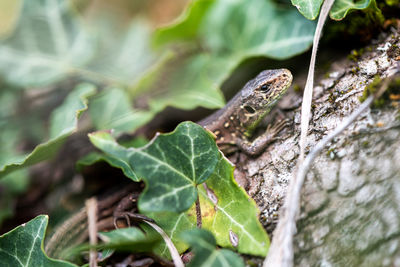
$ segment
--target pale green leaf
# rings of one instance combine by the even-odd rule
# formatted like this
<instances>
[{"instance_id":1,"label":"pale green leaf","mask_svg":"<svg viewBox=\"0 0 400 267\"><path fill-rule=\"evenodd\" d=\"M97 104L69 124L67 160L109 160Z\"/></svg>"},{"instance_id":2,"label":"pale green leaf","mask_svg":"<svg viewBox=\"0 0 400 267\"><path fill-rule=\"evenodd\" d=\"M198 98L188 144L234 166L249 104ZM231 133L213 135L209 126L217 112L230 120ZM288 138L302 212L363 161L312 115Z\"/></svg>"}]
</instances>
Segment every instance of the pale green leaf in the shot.
<instances>
[{"instance_id":1,"label":"pale green leaf","mask_svg":"<svg viewBox=\"0 0 400 267\"><path fill-rule=\"evenodd\" d=\"M233 252L229 250L225 249L217 249L215 239L211 233L205 230L199 229L193 229L182 234L183 239L189 244L193 250L195 256L188 265L189 267L193 266L208 267L240 267L245 266L243 260L237 255Z\"/></svg>"},{"instance_id":2,"label":"pale green leaf","mask_svg":"<svg viewBox=\"0 0 400 267\"><path fill-rule=\"evenodd\" d=\"M381 12L377 6L375 0L358 0L360 1L352 0L336 0L330 12L330 17L335 20L340 20L344 18L351 10L360 10L370 8L376 12L378 13L378 15L382 16Z\"/></svg>"},{"instance_id":3,"label":"pale green leaf","mask_svg":"<svg viewBox=\"0 0 400 267\"><path fill-rule=\"evenodd\" d=\"M303 16L310 20L314 20L318 16L323 0L291 0L292 4L296 7Z\"/></svg>"},{"instance_id":4,"label":"pale green leaf","mask_svg":"<svg viewBox=\"0 0 400 267\"><path fill-rule=\"evenodd\" d=\"M87 104L88 100L88 97L92 96L96 91L95 85L90 84L80 84L72 91L70 93L64 101L62 105L57 108L52 112L50 120L50 139L55 139L60 137L64 135L69 135L77 130L78 124L78 120L82 112L88 108Z\"/></svg>"},{"instance_id":5,"label":"pale green leaf","mask_svg":"<svg viewBox=\"0 0 400 267\"><path fill-rule=\"evenodd\" d=\"M140 76L144 74L159 57L154 55L150 49L150 26L142 20L135 20L123 28L119 27L108 17L102 17L101 22L91 22L93 27L83 24L81 19L68 1L56 0L42 0L34 1L24 0L21 15L14 32L6 39L0 42L0 75L10 83L19 86L38 86L47 85L69 77L73 74L78 74L87 79L104 83L121 84L127 86L133 84ZM118 27L118 31L114 29Z\"/></svg>"},{"instance_id":6,"label":"pale green leaf","mask_svg":"<svg viewBox=\"0 0 400 267\"><path fill-rule=\"evenodd\" d=\"M63 261L48 258L45 254L43 248L43 241L48 221L48 216L41 215L1 236L0 237L0 256L1 266L7 266L12 267L16 266L27 267L35 266L64 267L71 267L76 265Z\"/></svg>"},{"instance_id":7,"label":"pale green leaf","mask_svg":"<svg viewBox=\"0 0 400 267\"><path fill-rule=\"evenodd\" d=\"M90 116L95 127L99 130L108 130L113 129L116 133L125 132L132 132L149 121L154 116L154 112L142 110L133 109L127 93L120 88L110 88L92 98L89 110Z\"/></svg>"},{"instance_id":8,"label":"pale green leaf","mask_svg":"<svg viewBox=\"0 0 400 267\"><path fill-rule=\"evenodd\" d=\"M201 36L204 40L205 46L215 54L219 55L224 54L234 58L237 64L247 57L262 56L277 59L285 59L305 51L309 48L312 42L315 27L315 23L306 19L302 16L293 8L284 8L280 7L270 0L263 1L253 0L244 1L220 0L213 7L202 28Z\"/></svg>"},{"instance_id":9,"label":"pale green leaf","mask_svg":"<svg viewBox=\"0 0 400 267\"><path fill-rule=\"evenodd\" d=\"M74 89L66 99L63 104L56 109L52 114L51 118L50 133L51 138L47 141L37 145L31 153L24 155L20 155L17 157L11 157L0 166L0 178L12 171L26 167L50 158L57 152L68 136L77 130L78 125L76 124L81 113L87 109L87 98L96 92L96 90L94 86L90 84L81 84Z\"/></svg>"},{"instance_id":10,"label":"pale green leaf","mask_svg":"<svg viewBox=\"0 0 400 267\"><path fill-rule=\"evenodd\" d=\"M217 0L198 0L196 1L191 1L182 15L178 18L170 25L164 27L155 32L153 42L156 46L160 46L166 44L170 42L183 41L188 41L194 39L198 34L199 29L205 17L205 15L209 10L209 9Z\"/></svg>"},{"instance_id":11,"label":"pale green leaf","mask_svg":"<svg viewBox=\"0 0 400 267\"><path fill-rule=\"evenodd\" d=\"M16 28L12 35L0 43L0 74L10 83L24 86L27 85L34 85L47 84L59 79L72 72L77 68L82 66L91 58L94 51L94 44L92 39L88 33L84 31L80 22L70 9L68 1L52 0L41 0L33 1L25 0L23 3L22 12Z\"/></svg>"}]
</instances>

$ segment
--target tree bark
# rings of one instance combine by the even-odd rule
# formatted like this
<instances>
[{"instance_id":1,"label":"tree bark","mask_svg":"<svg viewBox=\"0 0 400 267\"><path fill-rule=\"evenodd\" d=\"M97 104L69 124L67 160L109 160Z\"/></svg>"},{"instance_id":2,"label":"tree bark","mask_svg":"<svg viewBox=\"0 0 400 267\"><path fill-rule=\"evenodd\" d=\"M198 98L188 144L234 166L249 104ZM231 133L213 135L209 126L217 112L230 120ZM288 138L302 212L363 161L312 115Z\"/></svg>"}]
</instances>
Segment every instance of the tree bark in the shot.
<instances>
[{"instance_id":1,"label":"tree bark","mask_svg":"<svg viewBox=\"0 0 400 267\"><path fill-rule=\"evenodd\" d=\"M315 160L302 190L301 210L297 223L297 232L294 243L294 256L295 266L400 266L400 85L400 81L397 86L391 85L388 92L382 97L384 104L379 107L371 107L343 133L335 139ZM360 105L360 99L366 88L373 80L384 79L393 74L400 64L400 35L398 30L391 29L388 33L384 33L369 46L364 49L364 53L355 62L348 59L335 60L340 64L333 64L327 78L315 82L312 116L308 138L308 150L335 128ZM272 232L277 222L288 184L297 161L299 150L298 146L300 122L300 109L296 108L284 114L293 120L293 127L289 127L283 131L284 139L273 144L259 157L254 159L249 158L239 163L239 168L244 170L248 179L247 190L261 208L261 220L268 232ZM285 104L299 95L292 91L283 101Z\"/></svg>"}]
</instances>

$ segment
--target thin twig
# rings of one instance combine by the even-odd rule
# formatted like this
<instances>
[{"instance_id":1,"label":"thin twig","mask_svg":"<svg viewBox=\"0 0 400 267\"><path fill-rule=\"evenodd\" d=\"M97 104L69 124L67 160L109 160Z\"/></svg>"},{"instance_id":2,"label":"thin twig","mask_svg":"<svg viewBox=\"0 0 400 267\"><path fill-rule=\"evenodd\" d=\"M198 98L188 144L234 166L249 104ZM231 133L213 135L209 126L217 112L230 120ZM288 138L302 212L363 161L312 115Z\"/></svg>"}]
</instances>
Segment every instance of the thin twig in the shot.
<instances>
[{"instance_id":1,"label":"thin twig","mask_svg":"<svg viewBox=\"0 0 400 267\"><path fill-rule=\"evenodd\" d=\"M92 267L97 267L97 252L95 248L97 244L97 202L96 198L91 198L87 200L86 200L85 204L87 213L88 221L89 242L92 248L91 247L89 256L90 254L89 266Z\"/></svg>"},{"instance_id":2,"label":"thin twig","mask_svg":"<svg viewBox=\"0 0 400 267\"><path fill-rule=\"evenodd\" d=\"M301 112L301 128L300 145L300 149L299 164L303 161L305 152L306 140L308 129L311 111L311 107L313 88L314 75L316 58L317 51L319 42L324 24L326 20L328 14L335 0L325 0L321 8L321 9L313 41L313 45L311 57L307 79L304 91Z\"/></svg>"},{"instance_id":3,"label":"thin twig","mask_svg":"<svg viewBox=\"0 0 400 267\"><path fill-rule=\"evenodd\" d=\"M202 219L201 208L199 198L199 194L198 194L196 202L195 201L196 209L197 224L197 228L201 229L202 227Z\"/></svg>"}]
</instances>

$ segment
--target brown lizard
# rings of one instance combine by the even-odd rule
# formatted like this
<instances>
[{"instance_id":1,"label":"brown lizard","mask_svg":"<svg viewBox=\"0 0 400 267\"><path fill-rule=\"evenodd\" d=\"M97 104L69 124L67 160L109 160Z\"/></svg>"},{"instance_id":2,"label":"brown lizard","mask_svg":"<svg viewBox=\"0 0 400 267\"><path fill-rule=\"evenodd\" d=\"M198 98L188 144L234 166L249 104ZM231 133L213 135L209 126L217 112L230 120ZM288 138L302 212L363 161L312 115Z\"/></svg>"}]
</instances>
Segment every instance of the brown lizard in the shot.
<instances>
[{"instance_id":1,"label":"brown lizard","mask_svg":"<svg viewBox=\"0 0 400 267\"><path fill-rule=\"evenodd\" d=\"M250 80L224 107L198 123L215 134L217 144L221 151L226 154L230 154L238 149L247 154L253 156L260 154L266 147L270 143L276 139L276 135L281 131L285 124L284 120L271 127L269 126L266 132L251 142L250 139L260 122L266 117L282 95L285 93L291 84L292 76L289 70L285 69L278 69L274 70L264 70L252 80Z\"/></svg>"}]
</instances>

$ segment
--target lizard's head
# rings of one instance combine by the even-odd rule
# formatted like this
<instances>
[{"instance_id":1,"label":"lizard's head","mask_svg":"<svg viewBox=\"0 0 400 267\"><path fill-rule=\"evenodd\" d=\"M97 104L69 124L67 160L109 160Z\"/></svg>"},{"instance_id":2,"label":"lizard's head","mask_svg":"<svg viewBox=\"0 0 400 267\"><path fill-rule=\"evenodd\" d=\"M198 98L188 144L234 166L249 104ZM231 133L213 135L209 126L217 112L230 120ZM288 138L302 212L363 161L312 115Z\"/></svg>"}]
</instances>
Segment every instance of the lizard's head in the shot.
<instances>
[{"instance_id":1,"label":"lizard's head","mask_svg":"<svg viewBox=\"0 0 400 267\"><path fill-rule=\"evenodd\" d=\"M242 126L249 131L252 131L257 125L270 111L277 101L287 90L290 86L292 81L292 75L290 71L286 69L278 69L274 70L266 70L257 75L257 77L250 81L245 86L245 90L242 91L242 99L243 101L238 112L239 121L243 124Z\"/></svg>"}]
</instances>

